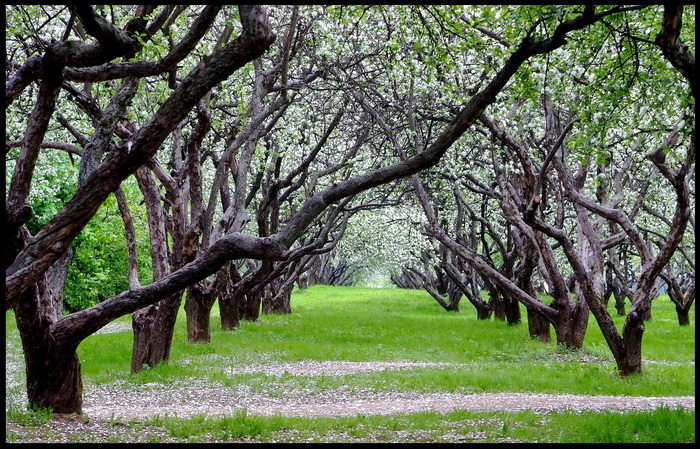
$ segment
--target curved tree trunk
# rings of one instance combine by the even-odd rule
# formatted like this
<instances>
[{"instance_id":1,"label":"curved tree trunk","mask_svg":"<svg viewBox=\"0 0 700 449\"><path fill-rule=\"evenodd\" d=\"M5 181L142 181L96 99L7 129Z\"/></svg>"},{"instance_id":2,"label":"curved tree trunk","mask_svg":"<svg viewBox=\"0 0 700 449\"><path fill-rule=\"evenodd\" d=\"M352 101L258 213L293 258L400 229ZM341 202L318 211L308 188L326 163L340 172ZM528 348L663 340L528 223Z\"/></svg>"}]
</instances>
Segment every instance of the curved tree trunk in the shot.
<instances>
[{"instance_id":1,"label":"curved tree trunk","mask_svg":"<svg viewBox=\"0 0 700 449\"><path fill-rule=\"evenodd\" d=\"M667 294L672 303L674 303L676 312L678 317L679 325L684 326L690 324L689 311L695 299L695 278L694 274L684 274L680 280L675 276L670 266L666 268L670 271L668 274L662 273L661 277L664 279L667 285Z\"/></svg>"}]
</instances>

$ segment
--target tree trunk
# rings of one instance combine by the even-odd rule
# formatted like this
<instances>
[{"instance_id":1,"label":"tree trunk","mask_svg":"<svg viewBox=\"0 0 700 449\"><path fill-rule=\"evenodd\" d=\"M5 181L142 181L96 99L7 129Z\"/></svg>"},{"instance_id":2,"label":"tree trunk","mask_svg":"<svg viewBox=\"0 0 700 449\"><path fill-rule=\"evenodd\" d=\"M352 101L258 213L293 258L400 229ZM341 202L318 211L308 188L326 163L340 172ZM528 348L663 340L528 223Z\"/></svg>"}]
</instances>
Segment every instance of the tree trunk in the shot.
<instances>
[{"instance_id":1,"label":"tree trunk","mask_svg":"<svg viewBox=\"0 0 700 449\"><path fill-rule=\"evenodd\" d=\"M134 312L132 316L132 326L134 334L131 368L132 372L139 372L145 365L154 366L169 359L175 323L181 300L182 292L179 292L157 303Z\"/></svg>"},{"instance_id":2,"label":"tree trunk","mask_svg":"<svg viewBox=\"0 0 700 449\"><path fill-rule=\"evenodd\" d=\"M294 284L285 282L279 285L279 290L276 292L271 288L269 294L264 297L262 301L263 313L268 314L291 314L291 294Z\"/></svg>"},{"instance_id":3,"label":"tree trunk","mask_svg":"<svg viewBox=\"0 0 700 449\"><path fill-rule=\"evenodd\" d=\"M695 299L695 282L694 275L685 275L680 283L672 272L668 276L664 275L667 285L667 294L669 298L674 305L678 317L679 325L684 326L690 324L689 313L691 307Z\"/></svg>"},{"instance_id":4,"label":"tree trunk","mask_svg":"<svg viewBox=\"0 0 700 449\"><path fill-rule=\"evenodd\" d=\"M44 348L36 348L32 351L24 348L26 368L28 402L42 408L51 408L53 413L82 414L82 394L81 365L75 348L63 348L55 343L50 349Z\"/></svg>"},{"instance_id":5,"label":"tree trunk","mask_svg":"<svg viewBox=\"0 0 700 449\"><path fill-rule=\"evenodd\" d=\"M251 321L255 321L259 319L262 297L262 291L255 293L249 292L246 294L240 296L241 302L239 306L239 310L240 318L244 320Z\"/></svg>"},{"instance_id":6,"label":"tree trunk","mask_svg":"<svg viewBox=\"0 0 700 449\"><path fill-rule=\"evenodd\" d=\"M628 316L623 327L622 335L623 339L623 344L619 351L613 353L615 356L619 374L624 377L634 374L640 374L642 371L642 338L645 327L638 311L632 310Z\"/></svg>"},{"instance_id":7,"label":"tree trunk","mask_svg":"<svg viewBox=\"0 0 700 449\"><path fill-rule=\"evenodd\" d=\"M505 303L502 299L494 289L489 292L490 296L488 304L493 311L494 319L501 321L506 321Z\"/></svg>"},{"instance_id":8,"label":"tree trunk","mask_svg":"<svg viewBox=\"0 0 700 449\"><path fill-rule=\"evenodd\" d=\"M279 277L278 278L272 279L264 289L261 299L262 313L267 314L271 313L275 313L274 311L277 306L275 297L276 298L281 286L282 281Z\"/></svg>"},{"instance_id":9,"label":"tree trunk","mask_svg":"<svg viewBox=\"0 0 700 449\"><path fill-rule=\"evenodd\" d=\"M200 283L196 283L189 288L185 304L188 341L192 343L198 342L201 343L209 343L211 338L211 331L210 322L211 310L216 298L215 292L204 291Z\"/></svg>"},{"instance_id":10,"label":"tree trunk","mask_svg":"<svg viewBox=\"0 0 700 449\"><path fill-rule=\"evenodd\" d=\"M240 326L240 314L239 309L244 299L244 292L240 289L234 288L234 285L241 280L241 276L233 262L228 262L221 270L226 270L224 275L223 284L218 297L221 325L222 330L232 330Z\"/></svg>"},{"instance_id":11,"label":"tree trunk","mask_svg":"<svg viewBox=\"0 0 700 449\"><path fill-rule=\"evenodd\" d=\"M492 308L485 304L481 306L475 306L477 313L477 320L489 320L491 316L492 312Z\"/></svg>"},{"instance_id":12,"label":"tree trunk","mask_svg":"<svg viewBox=\"0 0 700 449\"><path fill-rule=\"evenodd\" d=\"M35 348L34 351L24 348L26 368L27 388L28 399L29 403L44 408L51 408L53 413L82 414L82 393L81 366L80 361L74 347L64 348L56 342L50 349L44 348Z\"/></svg>"},{"instance_id":13,"label":"tree trunk","mask_svg":"<svg viewBox=\"0 0 700 449\"><path fill-rule=\"evenodd\" d=\"M521 324L522 319L520 307L519 302L506 293L502 292L501 298L503 298L504 308L505 317L508 324L512 326Z\"/></svg>"},{"instance_id":14,"label":"tree trunk","mask_svg":"<svg viewBox=\"0 0 700 449\"><path fill-rule=\"evenodd\" d=\"M551 342L550 323L541 315L526 308L527 314L528 326L529 334L532 339L537 339L543 342L547 343Z\"/></svg>"},{"instance_id":15,"label":"tree trunk","mask_svg":"<svg viewBox=\"0 0 700 449\"><path fill-rule=\"evenodd\" d=\"M304 290L308 289L309 285L309 276L307 273L303 273L298 277L296 281L299 288Z\"/></svg>"},{"instance_id":16,"label":"tree trunk","mask_svg":"<svg viewBox=\"0 0 700 449\"><path fill-rule=\"evenodd\" d=\"M221 328L224 330L232 330L239 327L240 323L240 315L239 308L244 298L244 294L235 292L231 292L225 291L219 298L219 305L221 324Z\"/></svg>"},{"instance_id":17,"label":"tree trunk","mask_svg":"<svg viewBox=\"0 0 700 449\"><path fill-rule=\"evenodd\" d=\"M563 309L558 309L557 318L554 327L558 345L563 345L570 349L581 349L583 346L583 342L586 332L589 320L589 308L586 302L582 300L575 304L567 303L568 305Z\"/></svg>"},{"instance_id":18,"label":"tree trunk","mask_svg":"<svg viewBox=\"0 0 700 449\"><path fill-rule=\"evenodd\" d=\"M690 324L689 313L690 309L690 305L692 305L692 301L687 307L682 307L678 305L675 307L678 318L679 325L684 326L688 325Z\"/></svg>"},{"instance_id":19,"label":"tree trunk","mask_svg":"<svg viewBox=\"0 0 700 449\"><path fill-rule=\"evenodd\" d=\"M452 286L448 292L450 303L450 310L455 312L459 312L459 305L463 294L462 291L454 286Z\"/></svg>"},{"instance_id":20,"label":"tree trunk","mask_svg":"<svg viewBox=\"0 0 700 449\"><path fill-rule=\"evenodd\" d=\"M46 304L57 306L39 295L50 295L45 282L41 282L26 292L15 308L15 316L22 343L26 369L27 396L29 404L44 408L51 408L54 413L82 413L82 386L80 362L76 350L78 343L58 340L50 334L50 325L60 317L59 308L45 308L39 309L37 305Z\"/></svg>"},{"instance_id":21,"label":"tree trunk","mask_svg":"<svg viewBox=\"0 0 700 449\"><path fill-rule=\"evenodd\" d=\"M626 296L619 288L615 287L613 289L613 294L615 301L615 307L616 311L619 316L626 316L625 305Z\"/></svg>"},{"instance_id":22,"label":"tree trunk","mask_svg":"<svg viewBox=\"0 0 700 449\"><path fill-rule=\"evenodd\" d=\"M47 281L50 288L52 301L59 317L61 316L64 308L64 294L68 276L69 267L71 263L74 252L73 248L69 247L67 250L47 272Z\"/></svg>"},{"instance_id":23,"label":"tree trunk","mask_svg":"<svg viewBox=\"0 0 700 449\"><path fill-rule=\"evenodd\" d=\"M263 313L268 314L291 314L291 306L290 301L291 291L281 291L276 295L263 301Z\"/></svg>"}]
</instances>

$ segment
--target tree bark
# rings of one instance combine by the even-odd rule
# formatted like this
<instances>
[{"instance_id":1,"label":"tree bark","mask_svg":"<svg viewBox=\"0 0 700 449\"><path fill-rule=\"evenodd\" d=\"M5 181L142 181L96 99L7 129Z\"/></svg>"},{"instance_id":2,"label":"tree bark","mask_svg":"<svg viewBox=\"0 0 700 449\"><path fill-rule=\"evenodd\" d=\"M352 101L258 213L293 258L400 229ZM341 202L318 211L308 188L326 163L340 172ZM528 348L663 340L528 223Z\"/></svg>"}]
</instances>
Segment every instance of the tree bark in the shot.
<instances>
[{"instance_id":1,"label":"tree bark","mask_svg":"<svg viewBox=\"0 0 700 449\"><path fill-rule=\"evenodd\" d=\"M239 327L240 321L240 307L243 301L244 294L241 290L233 287L242 279L234 263L229 261L222 269L223 283L222 289L218 297L221 325L222 330L232 330Z\"/></svg>"},{"instance_id":2,"label":"tree bark","mask_svg":"<svg viewBox=\"0 0 700 449\"><path fill-rule=\"evenodd\" d=\"M244 295L238 297L243 300L239 307L240 318L249 321L255 321L259 320L263 291L254 292L250 291Z\"/></svg>"},{"instance_id":3,"label":"tree bark","mask_svg":"<svg viewBox=\"0 0 700 449\"><path fill-rule=\"evenodd\" d=\"M642 337L645 330L644 321L640 316L639 312L633 310L627 317L623 326L622 335L622 341L615 356L618 372L623 378L633 374L639 374L642 370Z\"/></svg>"},{"instance_id":4,"label":"tree bark","mask_svg":"<svg viewBox=\"0 0 700 449\"><path fill-rule=\"evenodd\" d=\"M181 304L182 292L180 291L154 304L133 313L132 318L132 326L134 334L131 368L132 372L138 372L146 365L153 367L169 359L176 318Z\"/></svg>"},{"instance_id":5,"label":"tree bark","mask_svg":"<svg viewBox=\"0 0 700 449\"><path fill-rule=\"evenodd\" d=\"M528 330L530 337L546 343L551 342L550 323L540 314L527 309Z\"/></svg>"},{"instance_id":6,"label":"tree bark","mask_svg":"<svg viewBox=\"0 0 700 449\"><path fill-rule=\"evenodd\" d=\"M224 330L232 330L238 328L240 324L240 313L239 309L242 302L242 298L228 292L219 297L219 305L221 324L221 328Z\"/></svg>"},{"instance_id":7,"label":"tree bark","mask_svg":"<svg viewBox=\"0 0 700 449\"><path fill-rule=\"evenodd\" d=\"M200 283L196 283L188 289L185 305L188 341L192 343L196 342L201 343L209 343L211 339L211 333L210 322L211 310L216 300L216 289L213 285L210 292L203 289Z\"/></svg>"},{"instance_id":8,"label":"tree bark","mask_svg":"<svg viewBox=\"0 0 700 449\"><path fill-rule=\"evenodd\" d=\"M262 299L262 312L265 314L289 314L292 312L291 305L291 294L293 287L293 283L282 282L284 280L277 278L270 283L270 288L266 295Z\"/></svg>"},{"instance_id":9,"label":"tree bark","mask_svg":"<svg viewBox=\"0 0 700 449\"><path fill-rule=\"evenodd\" d=\"M82 386L80 362L76 352L78 343L71 339L60 339L46 338L50 333L50 325L59 319L60 312L51 301L42 300L41 296L51 296L46 282L40 282L26 292L15 308L15 314L25 360L27 395L29 403L44 408L51 408L54 413L71 413L82 408ZM41 316L40 320L32 319L37 315ZM47 308L42 308L42 304L48 304Z\"/></svg>"},{"instance_id":10,"label":"tree bark","mask_svg":"<svg viewBox=\"0 0 700 449\"><path fill-rule=\"evenodd\" d=\"M491 294L488 304L493 310L494 319L500 321L506 321L505 303L502 300L499 295L495 294L495 295Z\"/></svg>"},{"instance_id":11,"label":"tree bark","mask_svg":"<svg viewBox=\"0 0 700 449\"><path fill-rule=\"evenodd\" d=\"M620 316L626 316L625 305L625 301L627 297L622 290L618 286L614 286L612 292L614 299L616 313Z\"/></svg>"},{"instance_id":12,"label":"tree bark","mask_svg":"<svg viewBox=\"0 0 700 449\"><path fill-rule=\"evenodd\" d=\"M682 307L676 306L675 309L677 314L678 320L680 326L686 326L690 325L690 316L689 318L690 307L691 303L686 307Z\"/></svg>"},{"instance_id":13,"label":"tree bark","mask_svg":"<svg viewBox=\"0 0 700 449\"><path fill-rule=\"evenodd\" d=\"M42 408L50 408L53 413L73 413L82 408L82 393L81 364L74 347L65 348L60 345L55 345L50 348L41 347L29 349L24 346L27 384L27 394L29 403Z\"/></svg>"},{"instance_id":14,"label":"tree bark","mask_svg":"<svg viewBox=\"0 0 700 449\"><path fill-rule=\"evenodd\" d=\"M515 299L509 294L503 290L499 288L500 294L499 295L502 299L504 307L504 314L508 325L512 326L521 324L522 320L522 316L520 307L519 302Z\"/></svg>"}]
</instances>

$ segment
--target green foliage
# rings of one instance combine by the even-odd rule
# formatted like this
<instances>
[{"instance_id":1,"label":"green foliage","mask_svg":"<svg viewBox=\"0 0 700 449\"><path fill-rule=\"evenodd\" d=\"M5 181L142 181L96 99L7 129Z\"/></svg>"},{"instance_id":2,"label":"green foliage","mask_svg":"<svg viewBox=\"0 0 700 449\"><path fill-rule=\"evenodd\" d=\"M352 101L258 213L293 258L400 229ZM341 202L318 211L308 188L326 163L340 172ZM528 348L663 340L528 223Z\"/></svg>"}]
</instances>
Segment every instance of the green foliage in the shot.
<instances>
[{"instance_id":1,"label":"green foliage","mask_svg":"<svg viewBox=\"0 0 700 449\"><path fill-rule=\"evenodd\" d=\"M123 223L114 197L110 196L90 222L71 244L74 252L64 295L64 305L67 312L85 309L121 292L128 289L127 273L128 267L128 253ZM38 232L63 206L72 196L76 188L78 167L67 161L67 155L53 154L41 156L50 159L54 162L45 166L35 177L35 188L30 202L34 213L27 225L32 234ZM132 206L132 217L136 223L141 281L146 284L151 276L149 250L145 226L139 225L144 215L143 207L134 202ZM124 183L125 188L133 195L139 195L134 184Z\"/></svg>"},{"instance_id":2,"label":"green foliage","mask_svg":"<svg viewBox=\"0 0 700 449\"><path fill-rule=\"evenodd\" d=\"M128 257L126 241L124 236L123 223L116 210L116 201L111 196L102 206L91 222L73 242L74 254L73 261L69 271L65 294L65 301L66 309L70 312L87 308L121 292L128 289L129 285L126 277Z\"/></svg>"},{"instance_id":3,"label":"green foliage","mask_svg":"<svg viewBox=\"0 0 700 449\"><path fill-rule=\"evenodd\" d=\"M40 154L39 167L34 175L33 188L30 197L30 204L33 210L33 216L27 224L30 233L35 234L52 219L55 215L72 196L77 188L79 165L71 162L67 154L57 151L48 150Z\"/></svg>"},{"instance_id":4,"label":"green foliage","mask_svg":"<svg viewBox=\"0 0 700 449\"><path fill-rule=\"evenodd\" d=\"M73 242L74 253L68 276L64 298L64 303L67 311L71 312L87 308L129 289L127 277L128 269L128 251L123 222L118 210L115 197L110 196L90 222ZM134 207L132 202L132 217L137 233L140 281L144 284L148 283L152 275L146 226L139 225L145 212Z\"/></svg>"}]
</instances>

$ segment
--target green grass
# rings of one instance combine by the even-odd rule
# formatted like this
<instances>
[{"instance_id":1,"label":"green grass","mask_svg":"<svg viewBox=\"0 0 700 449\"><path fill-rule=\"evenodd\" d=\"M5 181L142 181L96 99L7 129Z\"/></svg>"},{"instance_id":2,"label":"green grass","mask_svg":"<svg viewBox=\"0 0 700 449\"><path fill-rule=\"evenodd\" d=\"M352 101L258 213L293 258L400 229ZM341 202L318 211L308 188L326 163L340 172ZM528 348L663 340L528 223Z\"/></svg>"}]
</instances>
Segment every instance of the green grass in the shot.
<instances>
[{"instance_id":1,"label":"green grass","mask_svg":"<svg viewBox=\"0 0 700 449\"><path fill-rule=\"evenodd\" d=\"M364 442L425 442L456 441L494 443L502 442L579 443L678 443L695 441L694 414L678 409L659 408L653 411L633 412L623 414L612 412L593 413L559 412L543 415L532 412L510 413L480 413L457 411L448 413L426 412L389 416L362 416L338 418L293 418L252 416L242 412L227 418L209 418L202 415L188 419L170 418L156 418L148 421L148 425L166 428L171 436L190 442L227 441L246 438L261 442Z\"/></svg>"},{"instance_id":2,"label":"green grass","mask_svg":"<svg viewBox=\"0 0 700 449\"><path fill-rule=\"evenodd\" d=\"M154 382L176 385L190 377L204 378L228 386L245 385L280 396L291 389L304 388L320 391L341 387L401 391L477 393L486 392L516 392L651 396L695 396L695 307L691 311L691 326L679 327L673 305L664 295L653 302L653 321L646 324L643 348L643 374L620 379L609 350L592 316L582 351L572 352L528 338L525 310L523 325L513 327L497 321L478 321L471 305L464 301L461 313L446 313L425 291L318 286L293 293L291 315L262 315L259 322L243 322L237 331L221 331L216 305L213 311L211 344L187 344L184 310L178 317L170 362L135 374L129 372L132 343L131 331L90 336L79 347L84 384L126 382L125 387ZM481 435L475 441L627 442L694 441L694 412L661 409L651 412L627 413L555 413L544 416L530 413L508 414L454 412L450 414L417 414L395 417L319 418L312 419L252 416L242 413L226 418L197 417L188 419L158 418L146 425L166 428L173 438L190 441L250 439L257 441L333 441L370 439L397 441L408 431L407 441L437 441L435 436L450 433ZM451 367L363 373L340 376L266 376L262 374L230 374L229 367L249 363L279 363L309 360L449 362L458 365ZM10 311L6 317L7 360L21 361L14 319ZM461 422L500 422L494 426L461 428ZM5 390L16 397L19 386L7 386ZM625 317L614 317L620 328ZM118 320L129 325L129 316Z\"/></svg>"}]
</instances>

